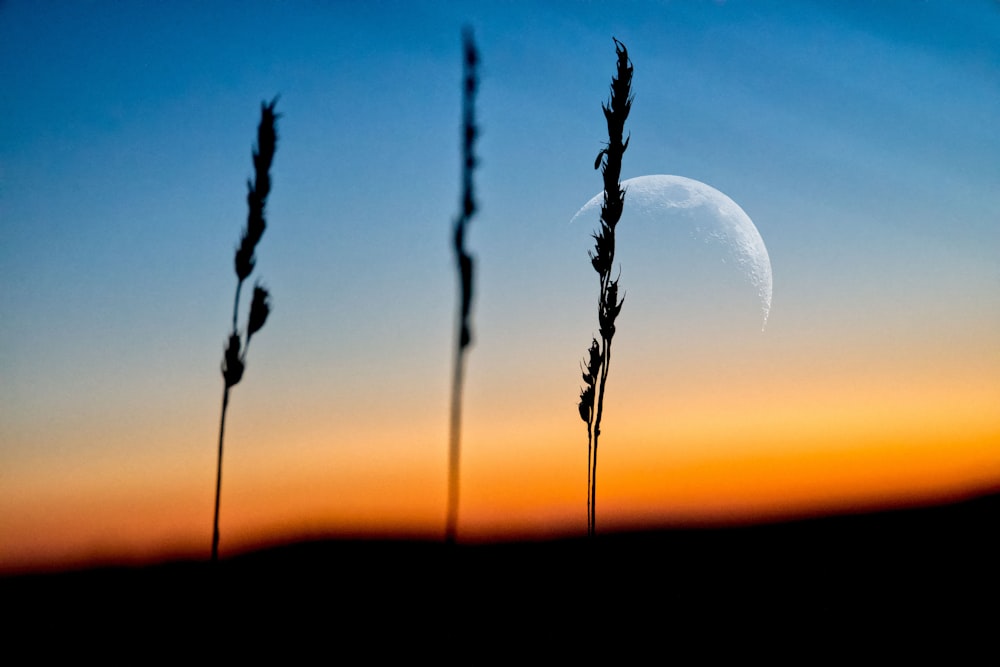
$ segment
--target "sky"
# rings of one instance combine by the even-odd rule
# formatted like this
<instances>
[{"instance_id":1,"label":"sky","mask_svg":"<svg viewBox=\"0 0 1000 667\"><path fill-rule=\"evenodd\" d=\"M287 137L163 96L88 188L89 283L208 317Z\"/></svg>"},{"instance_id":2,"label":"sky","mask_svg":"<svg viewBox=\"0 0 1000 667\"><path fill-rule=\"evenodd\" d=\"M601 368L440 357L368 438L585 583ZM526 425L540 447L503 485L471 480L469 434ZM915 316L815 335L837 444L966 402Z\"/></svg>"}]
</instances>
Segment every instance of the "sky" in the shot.
<instances>
[{"instance_id":1,"label":"sky","mask_svg":"<svg viewBox=\"0 0 1000 667\"><path fill-rule=\"evenodd\" d=\"M272 315L254 339L243 381L232 390L227 419L220 520L222 556L261 543L319 535L377 535L443 539L447 495L449 403L457 286L449 235L459 204L462 27L471 26L481 57L475 185L479 206L466 242L476 261L476 293L464 391L458 539L467 542L586 534L586 427L577 413L581 360L596 330L597 279L587 256L595 226L568 221L603 185L592 164L607 137L602 110L615 64L614 36L626 45L635 70L623 176L680 175L718 188L746 211L766 244L773 272L773 300L766 328L749 326L724 305L742 298L689 267L683 241L665 242L674 219L629 227L627 194L616 259L626 300L614 339L599 457L597 531L669 525L724 525L953 499L1000 488L1000 53L1000 4L990 0L849 2L744 0L599 2L0 2L0 477L0 571L101 561L142 562L176 556L209 557L222 384L219 368L237 286L231 258L246 220L246 190L261 103L279 96L278 146L254 275L272 292Z\"/></svg>"}]
</instances>

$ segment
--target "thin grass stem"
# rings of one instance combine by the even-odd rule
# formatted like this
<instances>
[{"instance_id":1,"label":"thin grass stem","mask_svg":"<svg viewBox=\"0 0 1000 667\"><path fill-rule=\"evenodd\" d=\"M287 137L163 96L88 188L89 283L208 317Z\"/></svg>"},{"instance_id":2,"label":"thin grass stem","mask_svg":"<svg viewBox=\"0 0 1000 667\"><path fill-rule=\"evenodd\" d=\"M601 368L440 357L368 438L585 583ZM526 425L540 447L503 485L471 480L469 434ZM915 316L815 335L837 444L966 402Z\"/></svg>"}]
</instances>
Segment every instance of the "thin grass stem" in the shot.
<instances>
[{"instance_id":1,"label":"thin grass stem","mask_svg":"<svg viewBox=\"0 0 1000 667\"><path fill-rule=\"evenodd\" d=\"M221 489L223 449L225 423L229 398L229 385L224 388L221 413L219 433L216 486L211 561L214 563L218 561L218 548L220 536L219 529L219 516Z\"/></svg>"},{"instance_id":2,"label":"thin grass stem","mask_svg":"<svg viewBox=\"0 0 1000 667\"><path fill-rule=\"evenodd\" d=\"M461 418L462 396L464 373L464 348L458 345L454 361L454 370L452 386L450 427L448 498L446 537L448 543L454 543L456 538L459 494L460 440L461 432Z\"/></svg>"}]
</instances>

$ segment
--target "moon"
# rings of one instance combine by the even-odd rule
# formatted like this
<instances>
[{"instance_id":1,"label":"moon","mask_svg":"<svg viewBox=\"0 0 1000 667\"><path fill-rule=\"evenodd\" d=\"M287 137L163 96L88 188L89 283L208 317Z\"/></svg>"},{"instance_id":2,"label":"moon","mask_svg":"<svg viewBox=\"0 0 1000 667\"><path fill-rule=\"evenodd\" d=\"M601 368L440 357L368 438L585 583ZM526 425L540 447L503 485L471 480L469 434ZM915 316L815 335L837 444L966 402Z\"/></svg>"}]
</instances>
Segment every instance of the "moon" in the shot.
<instances>
[{"instance_id":1,"label":"moon","mask_svg":"<svg viewBox=\"0 0 1000 667\"><path fill-rule=\"evenodd\" d=\"M771 308L772 294L772 269L767 249L757 227L743 209L724 193L700 181L676 175L647 175L624 180L621 185L626 192L622 218L616 229L619 252L615 260L622 258L623 240L631 238L637 254L644 253L643 259L663 265L671 263L692 265L696 261L709 264L712 277L700 277L688 289L696 287L704 291L698 298L704 300L718 299L719 294L709 292L713 287L710 283L723 273L735 271L736 282L742 282L749 291L748 297L759 305L761 332L766 325ZM599 220L603 191L592 198L571 219L570 224L583 220ZM645 241L634 238L645 235Z\"/></svg>"}]
</instances>

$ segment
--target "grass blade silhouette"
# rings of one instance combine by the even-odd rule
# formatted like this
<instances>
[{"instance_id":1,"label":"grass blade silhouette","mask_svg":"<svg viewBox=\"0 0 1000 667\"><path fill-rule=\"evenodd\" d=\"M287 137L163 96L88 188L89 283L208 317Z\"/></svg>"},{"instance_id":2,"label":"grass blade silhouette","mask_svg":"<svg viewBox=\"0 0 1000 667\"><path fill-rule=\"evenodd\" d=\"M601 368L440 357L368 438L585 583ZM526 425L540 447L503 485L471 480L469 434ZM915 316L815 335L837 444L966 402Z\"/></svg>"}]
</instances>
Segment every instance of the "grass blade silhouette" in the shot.
<instances>
[{"instance_id":1,"label":"grass blade silhouette","mask_svg":"<svg viewBox=\"0 0 1000 667\"><path fill-rule=\"evenodd\" d=\"M593 536L596 531L596 486L598 451L605 392L611 357L611 343L616 330L615 323L625 299L618 300L618 278L612 279L615 251L615 230L623 209L625 192L620 183L622 157L630 140L624 137L624 126L632 104L631 83L633 69L624 45L614 38L618 66L611 83L611 95L608 103L602 105L608 128L608 143L598 154L594 167L603 169L604 197L600 216L601 227L593 236L596 246L589 254L592 266L599 275L600 288L598 303L598 314L600 341L593 339L583 373L584 387L581 391L579 406L580 417L588 425L588 535Z\"/></svg>"},{"instance_id":2,"label":"grass blade silhouette","mask_svg":"<svg viewBox=\"0 0 1000 667\"><path fill-rule=\"evenodd\" d=\"M454 246L459 283L458 329L456 338L449 436L449 470L446 539L448 543L454 543L457 529L461 424L461 406L465 353L472 341L471 328L471 307L473 295L473 260L465 248L465 234L467 226L476 210L473 187L473 174L476 164L474 144L478 131L475 122L474 100L478 85L476 70L479 61L471 30L466 28L463 34L464 68L463 77L462 168L462 186L460 212L454 224Z\"/></svg>"},{"instance_id":3,"label":"grass blade silhouette","mask_svg":"<svg viewBox=\"0 0 1000 667\"><path fill-rule=\"evenodd\" d=\"M262 103L257 144L252 154L255 172L253 181L248 181L248 220L235 254L234 265L238 281L235 292L231 333L229 337L222 364L224 386L219 433L215 503L211 559L213 563L218 561L219 531L219 514L221 490L224 432L230 391L242 378L245 369L246 357L252 335L263 327L270 312L269 292L259 284L255 285L250 307L245 335L246 341L242 341L238 328L239 305L242 285L252 272L255 265L255 250L266 228L264 211L267 197L270 191L270 168L276 148L276 121L279 115L274 114L277 97L268 104Z\"/></svg>"}]
</instances>

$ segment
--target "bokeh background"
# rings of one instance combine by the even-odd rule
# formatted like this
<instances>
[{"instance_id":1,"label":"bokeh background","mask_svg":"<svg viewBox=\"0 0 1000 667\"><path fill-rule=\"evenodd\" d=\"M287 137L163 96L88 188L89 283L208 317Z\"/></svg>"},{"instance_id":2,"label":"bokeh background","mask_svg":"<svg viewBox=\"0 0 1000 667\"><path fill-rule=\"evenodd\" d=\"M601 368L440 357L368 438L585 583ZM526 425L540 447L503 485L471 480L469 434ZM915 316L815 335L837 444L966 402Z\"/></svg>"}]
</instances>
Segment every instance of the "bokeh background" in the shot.
<instances>
[{"instance_id":1,"label":"bokeh background","mask_svg":"<svg viewBox=\"0 0 1000 667\"><path fill-rule=\"evenodd\" d=\"M273 313L251 348L245 380L233 390L227 425L221 518L223 556L262 542L321 535L443 536L447 477L447 430L456 287L449 237L458 204L461 26L471 25L482 56L477 214L467 243L477 260L474 342L467 363L458 539L470 542L585 533L586 430L578 415L579 363L596 329L597 282L586 255L593 227L568 221L602 186L592 162L607 136L601 109L614 68L614 36L626 43L636 70L623 177L673 173L706 182L735 200L752 218L767 245L774 272L773 305L765 331L730 321L711 285L676 271L682 252L622 223L618 258L626 300L615 340L598 471L598 530L689 524L720 525L951 499L1000 486L1000 4L989 0L857 3L729 0L725 2L31 2L0 4L0 570L63 566L96 560L131 561L209 555L222 379L219 370L236 285L231 258L246 216L245 187L261 102L280 94L279 142L256 274L273 293Z\"/></svg>"}]
</instances>

